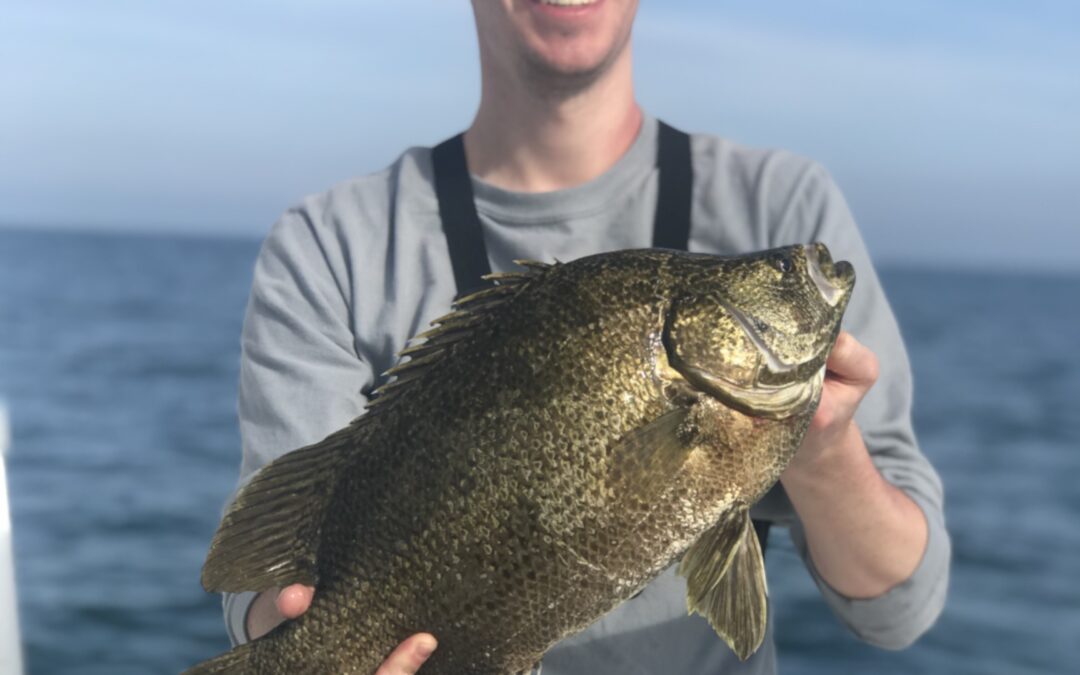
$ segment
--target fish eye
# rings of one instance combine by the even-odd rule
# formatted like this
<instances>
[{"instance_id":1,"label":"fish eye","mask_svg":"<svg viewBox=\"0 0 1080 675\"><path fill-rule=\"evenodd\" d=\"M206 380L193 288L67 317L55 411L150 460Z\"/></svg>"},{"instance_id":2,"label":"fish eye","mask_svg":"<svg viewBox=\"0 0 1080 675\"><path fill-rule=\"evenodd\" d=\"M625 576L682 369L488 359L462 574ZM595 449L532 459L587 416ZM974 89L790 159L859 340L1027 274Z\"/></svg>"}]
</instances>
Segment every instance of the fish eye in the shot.
<instances>
[{"instance_id":1,"label":"fish eye","mask_svg":"<svg viewBox=\"0 0 1080 675\"><path fill-rule=\"evenodd\" d=\"M786 255L779 255L774 258L773 263L775 268L782 273L790 273L794 268L794 264L791 258Z\"/></svg>"}]
</instances>

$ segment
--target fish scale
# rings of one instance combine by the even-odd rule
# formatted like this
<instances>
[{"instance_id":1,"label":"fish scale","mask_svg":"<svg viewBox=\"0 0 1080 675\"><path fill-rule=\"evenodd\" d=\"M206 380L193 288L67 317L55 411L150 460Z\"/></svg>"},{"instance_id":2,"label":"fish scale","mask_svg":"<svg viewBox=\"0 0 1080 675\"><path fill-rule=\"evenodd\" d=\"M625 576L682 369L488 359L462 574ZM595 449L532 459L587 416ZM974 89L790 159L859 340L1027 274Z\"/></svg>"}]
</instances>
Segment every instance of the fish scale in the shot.
<instances>
[{"instance_id":1,"label":"fish scale","mask_svg":"<svg viewBox=\"0 0 1080 675\"><path fill-rule=\"evenodd\" d=\"M637 593L682 555L690 608L703 613L744 659L764 635L765 587L760 551L748 522L748 509L774 483L801 440L820 396L821 374L853 282L851 267L832 263L820 244L726 258L656 250L612 252L557 265L527 264L523 273L498 276L495 287L463 300L392 373L398 378L378 390L366 414L320 443L295 451L268 465L238 494L216 535L202 575L205 588L215 591L262 590L295 582L317 587L308 612L261 638L192 669L190 673L372 673L399 642L415 632L432 632L441 645L424 667L426 674L510 675L530 669L549 648ZM811 275L823 269L843 301L828 305ZM799 367L772 373L770 364L795 360ZM761 417L753 407L765 400Z\"/></svg>"}]
</instances>

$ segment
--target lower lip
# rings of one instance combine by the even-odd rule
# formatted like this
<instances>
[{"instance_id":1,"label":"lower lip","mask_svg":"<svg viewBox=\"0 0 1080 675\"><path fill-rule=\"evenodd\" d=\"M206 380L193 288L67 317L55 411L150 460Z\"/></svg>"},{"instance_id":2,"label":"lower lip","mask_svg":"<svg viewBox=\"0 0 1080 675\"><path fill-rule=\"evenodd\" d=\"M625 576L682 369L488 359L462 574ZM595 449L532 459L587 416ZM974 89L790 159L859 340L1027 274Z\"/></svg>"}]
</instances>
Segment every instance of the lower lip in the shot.
<instances>
[{"instance_id":1,"label":"lower lip","mask_svg":"<svg viewBox=\"0 0 1080 675\"><path fill-rule=\"evenodd\" d=\"M602 4L604 0L598 0L590 4L576 5L555 5L542 3L540 0L530 0L530 4L533 6L534 10L539 12L546 16L557 19L567 20L571 20L589 15L597 11Z\"/></svg>"}]
</instances>

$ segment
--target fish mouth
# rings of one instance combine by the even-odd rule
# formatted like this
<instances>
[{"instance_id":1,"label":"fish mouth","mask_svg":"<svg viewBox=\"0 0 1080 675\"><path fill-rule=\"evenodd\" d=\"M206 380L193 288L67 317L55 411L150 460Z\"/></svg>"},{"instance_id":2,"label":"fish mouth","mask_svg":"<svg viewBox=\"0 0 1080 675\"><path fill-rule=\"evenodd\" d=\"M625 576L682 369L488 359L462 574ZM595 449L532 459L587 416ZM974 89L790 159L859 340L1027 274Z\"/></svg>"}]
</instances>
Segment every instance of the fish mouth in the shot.
<instances>
[{"instance_id":1,"label":"fish mouth","mask_svg":"<svg viewBox=\"0 0 1080 675\"><path fill-rule=\"evenodd\" d=\"M853 287L855 278L853 265L845 261L833 262L827 247L819 242L804 247L808 262L808 274L827 305L834 308L848 297ZM790 363L785 361L767 344L755 322L731 303L720 302L724 309L737 320L745 333L764 358L764 365L770 374L779 375L791 372L819 356L814 355L802 361Z\"/></svg>"},{"instance_id":2,"label":"fish mouth","mask_svg":"<svg viewBox=\"0 0 1080 675\"><path fill-rule=\"evenodd\" d=\"M755 321L731 303L722 300L718 303L738 323L744 334L756 349L761 359L751 384L741 384L713 374L681 359L671 337L670 313L662 334L667 363L694 389L718 399L727 406L749 415L769 419L784 419L803 412L808 406L815 405L824 382L826 370L824 354L816 353L801 361L787 362L769 345ZM854 286L855 276L853 265L845 261L834 262L827 247L820 243L804 245L808 275L824 301L830 308L843 310ZM822 365L811 373L809 365L820 359ZM837 323L833 337L828 343L830 348L840 327Z\"/></svg>"},{"instance_id":3,"label":"fish mouth","mask_svg":"<svg viewBox=\"0 0 1080 675\"><path fill-rule=\"evenodd\" d=\"M855 275L853 266L846 261L833 262L830 254L826 246L820 243L805 245L806 256L809 262L808 269L809 275L825 301L830 307L834 307L842 301L850 292L854 284Z\"/></svg>"}]
</instances>

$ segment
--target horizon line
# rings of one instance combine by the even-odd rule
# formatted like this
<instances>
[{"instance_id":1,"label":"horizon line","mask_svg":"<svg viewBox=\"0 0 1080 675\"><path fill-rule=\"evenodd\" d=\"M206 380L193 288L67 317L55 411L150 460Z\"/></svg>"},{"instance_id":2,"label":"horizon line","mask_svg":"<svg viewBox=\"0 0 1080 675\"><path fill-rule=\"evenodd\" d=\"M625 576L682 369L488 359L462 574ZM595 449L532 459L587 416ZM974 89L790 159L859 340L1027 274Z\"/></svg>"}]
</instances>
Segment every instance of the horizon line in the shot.
<instances>
[{"instance_id":1,"label":"horizon line","mask_svg":"<svg viewBox=\"0 0 1080 675\"><path fill-rule=\"evenodd\" d=\"M219 229L187 228L161 223L159 227L149 228L132 224L104 225L89 223L82 224L53 222L23 223L0 219L0 235L11 233L52 236L77 235L108 237L127 237L153 239L174 239L241 242L259 244L269 232L269 228L263 233L232 229ZM934 273L985 274L1012 276L1080 279L1080 266L1075 266L1066 261L1058 263L1041 263L1037 261L987 259L972 261L952 261L932 256L917 258L902 255L891 256L870 251L875 269L882 271L925 271Z\"/></svg>"}]
</instances>

